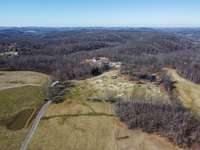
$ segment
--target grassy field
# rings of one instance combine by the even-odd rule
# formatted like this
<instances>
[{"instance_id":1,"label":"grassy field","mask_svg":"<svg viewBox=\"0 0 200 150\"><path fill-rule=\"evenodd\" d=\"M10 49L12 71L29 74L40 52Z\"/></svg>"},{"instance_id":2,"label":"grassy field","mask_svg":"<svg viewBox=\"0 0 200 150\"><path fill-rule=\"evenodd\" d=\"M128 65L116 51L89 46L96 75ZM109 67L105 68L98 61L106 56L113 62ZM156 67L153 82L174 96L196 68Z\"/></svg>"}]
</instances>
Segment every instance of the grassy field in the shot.
<instances>
[{"instance_id":1,"label":"grassy field","mask_svg":"<svg viewBox=\"0 0 200 150\"><path fill-rule=\"evenodd\" d=\"M20 144L27 130L27 129L16 130L22 126L23 126L23 122L26 122L25 118L29 118L27 114L31 114L31 111L43 102L45 95L43 89L43 85L47 82L48 78L48 76L40 73L33 72L29 72L21 71L17 72L1 71L0 74L0 149L7 150L12 150L19 149Z\"/></svg>"},{"instance_id":2,"label":"grassy field","mask_svg":"<svg viewBox=\"0 0 200 150\"><path fill-rule=\"evenodd\" d=\"M48 78L48 76L44 74L40 73L33 72L29 71L0 71L0 90L11 88L23 86L30 85L37 86L41 86Z\"/></svg>"},{"instance_id":3,"label":"grassy field","mask_svg":"<svg viewBox=\"0 0 200 150\"><path fill-rule=\"evenodd\" d=\"M65 96L66 100L62 103L58 104L52 104L48 109L40 124L38 129L29 146L29 150L84 150L155 150L180 150L166 140L156 135L150 135L138 130L139 131L134 131L130 130L122 123L115 116L114 106L105 100L113 96L118 95L126 98L133 94L140 96L141 95L150 98L158 97L162 100L168 102L168 97L160 91L160 89L154 85L149 83L145 85L141 85L128 81L121 76L116 79L112 79L112 76L119 73L116 71L112 71L103 74L103 75L89 79L80 81L74 81L74 87L67 91ZM102 101L95 101L91 100L91 97L97 97Z\"/></svg>"},{"instance_id":4,"label":"grassy field","mask_svg":"<svg viewBox=\"0 0 200 150\"><path fill-rule=\"evenodd\" d=\"M72 102L65 101L64 103L56 105L51 105L42 120L39 127L30 144L29 150L67 150L105 150L124 150L122 149L131 150L179 150L179 149L167 141L167 140L156 135L150 135L138 130L139 131L134 131L130 130L123 124L114 116L114 109L112 105L108 103L96 102L88 102L86 106L84 103L72 101Z\"/></svg>"},{"instance_id":5,"label":"grassy field","mask_svg":"<svg viewBox=\"0 0 200 150\"><path fill-rule=\"evenodd\" d=\"M131 96L132 97L143 97L146 99L151 100L149 99L156 100L160 100L164 102L169 103L170 102L168 96L162 92L161 91L156 85L150 83L142 84L137 84L133 82L127 80L122 76L121 76L117 70L107 72L102 75L92 78L86 80L76 81L74 82L75 86L69 90L66 94L66 99L72 100L76 100L80 101L81 100L90 100L94 99L104 101L106 101L113 98L120 98L125 100L129 100ZM112 76L118 76L117 79L113 79Z\"/></svg>"},{"instance_id":6,"label":"grassy field","mask_svg":"<svg viewBox=\"0 0 200 150\"><path fill-rule=\"evenodd\" d=\"M176 81L175 86L176 88L174 92L179 98L184 106L191 109L195 112L198 112L200 115L200 84L196 84L179 76L176 72L175 70L171 69L165 69L167 72L172 78L172 80Z\"/></svg>"},{"instance_id":7,"label":"grassy field","mask_svg":"<svg viewBox=\"0 0 200 150\"><path fill-rule=\"evenodd\" d=\"M31 108L37 106L41 101L44 97L44 94L42 90L42 87L32 86L22 86L24 87L19 87L2 90L0 92L0 104L1 102L0 109L0 118L6 117L4 118L6 118L22 110L23 109Z\"/></svg>"}]
</instances>

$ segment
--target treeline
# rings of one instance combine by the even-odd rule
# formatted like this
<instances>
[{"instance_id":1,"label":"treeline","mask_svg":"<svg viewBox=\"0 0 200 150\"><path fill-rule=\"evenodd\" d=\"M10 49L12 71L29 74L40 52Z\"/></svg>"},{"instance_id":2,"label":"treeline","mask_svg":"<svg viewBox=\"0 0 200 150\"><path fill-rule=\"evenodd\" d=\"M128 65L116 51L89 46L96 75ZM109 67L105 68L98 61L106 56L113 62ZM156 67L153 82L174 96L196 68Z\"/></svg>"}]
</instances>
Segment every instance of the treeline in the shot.
<instances>
[{"instance_id":1,"label":"treeline","mask_svg":"<svg viewBox=\"0 0 200 150\"><path fill-rule=\"evenodd\" d=\"M141 74L151 74L156 73L161 71L163 67L169 67L177 70L178 73L183 77L192 81L196 83L200 83L200 53L192 50L188 50L186 51L178 51L170 53L155 55L147 55L137 56L133 55L128 57L121 69L121 72L130 76L130 79L133 79Z\"/></svg>"},{"instance_id":2,"label":"treeline","mask_svg":"<svg viewBox=\"0 0 200 150\"><path fill-rule=\"evenodd\" d=\"M184 148L190 148L195 145L198 145L200 148L200 122L199 118L195 117L189 110L179 105L180 106L174 106L160 103L144 102L134 100L132 101L127 102L123 101L120 101L116 103L116 114L120 119L123 122L127 125L129 129L141 129L145 132L152 133L156 133L162 136L166 137L172 142Z\"/></svg>"}]
</instances>

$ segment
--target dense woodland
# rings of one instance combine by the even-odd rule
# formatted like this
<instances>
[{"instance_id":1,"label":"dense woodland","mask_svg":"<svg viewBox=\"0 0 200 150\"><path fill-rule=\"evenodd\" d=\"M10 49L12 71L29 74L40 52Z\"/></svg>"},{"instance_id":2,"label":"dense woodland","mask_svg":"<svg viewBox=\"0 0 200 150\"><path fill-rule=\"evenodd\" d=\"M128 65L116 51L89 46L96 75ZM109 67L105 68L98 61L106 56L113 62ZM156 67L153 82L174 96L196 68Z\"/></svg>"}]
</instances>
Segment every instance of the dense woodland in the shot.
<instances>
[{"instance_id":1,"label":"dense woodland","mask_svg":"<svg viewBox=\"0 0 200 150\"><path fill-rule=\"evenodd\" d=\"M158 133L158 134L168 138L168 139L181 147L188 148L198 144L200 144L200 125L199 127L200 122L199 118L195 117L189 110L181 106L158 103L148 102L142 101L144 102L138 101L133 99L133 100L128 102L120 101L116 104L117 109L116 113L119 118L128 125L128 128L133 129L137 129L137 128L141 129L146 132L151 133Z\"/></svg>"},{"instance_id":2,"label":"dense woodland","mask_svg":"<svg viewBox=\"0 0 200 150\"><path fill-rule=\"evenodd\" d=\"M34 70L51 74L67 79L82 78L91 76L92 67L84 63L85 59L100 56L104 56L114 61L121 61L123 64L120 72L130 75L130 79L141 74L148 74L158 72L164 67L169 67L176 68L179 74L193 82L200 83L200 45L196 36L196 31L193 38L187 36L184 31L182 35L179 29L179 32L162 30L150 29L133 29L129 28L115 29L110 28L106 29L102 28L92 29L88 28L82 29L72 29L48 30L36 29L35 33L31 29L21 28L0 30L0 53L11 51L19 52L17 56L4 55L0 55L0 70Z\"/></svg>"}]
</instances>

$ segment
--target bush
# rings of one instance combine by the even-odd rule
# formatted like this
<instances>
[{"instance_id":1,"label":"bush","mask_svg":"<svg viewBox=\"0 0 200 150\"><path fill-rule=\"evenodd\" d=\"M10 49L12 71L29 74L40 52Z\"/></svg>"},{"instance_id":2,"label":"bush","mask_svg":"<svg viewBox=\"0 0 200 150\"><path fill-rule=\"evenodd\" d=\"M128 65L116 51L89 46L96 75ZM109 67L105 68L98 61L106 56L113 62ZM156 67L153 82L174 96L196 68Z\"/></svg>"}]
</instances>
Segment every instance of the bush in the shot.
<instances>
[{"instance_id":1,"label":"bush","mask_svg":"<svg viewBox=\"0 0 200 150\"><path fill-rule=\"evenodd\" d=\"M99 75L103 73L102 69L98 67L94 67L91 71L91 73L94 77L95 76Z\"/></svg>"}]
</instances>

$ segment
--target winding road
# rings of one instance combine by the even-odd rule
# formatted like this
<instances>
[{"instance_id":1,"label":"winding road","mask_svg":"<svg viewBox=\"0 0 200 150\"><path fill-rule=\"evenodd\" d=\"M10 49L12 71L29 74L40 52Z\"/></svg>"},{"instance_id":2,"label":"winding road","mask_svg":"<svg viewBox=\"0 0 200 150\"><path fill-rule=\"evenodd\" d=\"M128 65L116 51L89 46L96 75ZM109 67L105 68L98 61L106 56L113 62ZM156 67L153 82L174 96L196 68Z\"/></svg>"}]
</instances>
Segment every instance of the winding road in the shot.
<instances>
[{"instance_id":1,"label":"winding road","mask_svg":"<svg viewBox=\"0 0 200 150\"><path fill-rule=\"evenodd\" d=\"M20 150L26 150L30 141L36 130L38 126L41 119L45 113L48 107L52 102L52 100L50 100L46 102L42 107L34 120L32 126L28 132L25 138L21 144ZM58 85L59 81L56 81L52 83L51 86L52 87L54 87L57 83Z\"/></svg>"}]
</instances>

